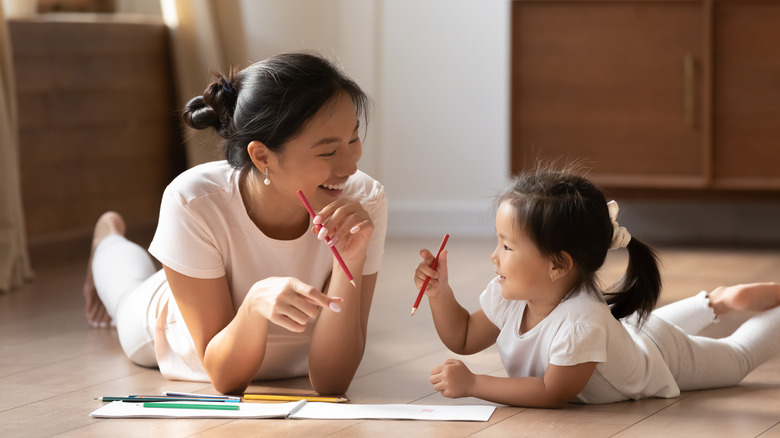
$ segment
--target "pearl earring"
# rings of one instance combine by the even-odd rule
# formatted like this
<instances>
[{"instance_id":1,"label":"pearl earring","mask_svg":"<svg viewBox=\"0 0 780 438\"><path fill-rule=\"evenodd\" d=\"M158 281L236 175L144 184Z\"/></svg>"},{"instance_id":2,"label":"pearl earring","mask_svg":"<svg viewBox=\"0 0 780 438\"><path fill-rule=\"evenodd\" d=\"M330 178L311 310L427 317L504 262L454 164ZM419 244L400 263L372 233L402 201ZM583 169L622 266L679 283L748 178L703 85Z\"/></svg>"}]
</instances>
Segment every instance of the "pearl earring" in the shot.
<instances>
[{"instance_id":1,"label":"pearl earring","mask_svg":"<svg viewBox=\"0 0 780 438\"><path fill-rule=\"evenodd\" d=\"M269 171L267 166L264 173L265 178L263 181L263 183L267 186L268 184L269 186L271 182L269 178L268 177L268 173Z\"/></svg>"}]
</instances>

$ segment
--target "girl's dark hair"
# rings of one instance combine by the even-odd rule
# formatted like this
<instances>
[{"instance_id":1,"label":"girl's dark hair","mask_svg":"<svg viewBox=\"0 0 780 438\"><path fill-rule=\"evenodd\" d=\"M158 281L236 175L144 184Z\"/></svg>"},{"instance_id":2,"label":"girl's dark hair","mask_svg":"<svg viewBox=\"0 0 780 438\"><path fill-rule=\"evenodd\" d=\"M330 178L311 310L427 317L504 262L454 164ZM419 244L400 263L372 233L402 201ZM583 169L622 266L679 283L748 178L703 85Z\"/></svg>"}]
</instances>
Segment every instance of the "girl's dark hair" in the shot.
<instances>
[{"instance_id":1,"label":"girl's dark hair","mask_svg":"<svg viewBox=\"0 0 780 438\"><path fill-rule=\"evenodd\" d=\"M350 96L355 106L358 119L362 127L366 125L370 102L368 97L352 79L333 63L323 57L306 53L285 53L253 64L239 71L232 67L227 76L220 73L213 73L214 78L201 95L193 98L184 106L183 119L186 125L199 130L213 127L220 136L225 139L225 155L228 162L236 169L250 168L252 164L247 152L247 145L256 139L273 151L280 152L285 143L295 138L301 131L304 124L325 105L342 92Z\"/></svg>"},{"instance_id":2,"label":"girl's dark hair","mask_svg":"<svg viewBox=\"0 0 780 438\"><path fill-rule=\"evenodd\" d=\"M584 176L582 172L575 164L566 169L558 170L541 166L534 170L518 175L510 189L499 196L498 203L509 202L515 212L518 229L526 233L544 256L559 257L564 250L572 257L579 278L573 289L583 287L592 293L600 294L596 273L603 264L612 241L613 228L604 194ZM661 288L661 280L656 253L650 248L632 236L627 247L629 260L626 272L621 280L603 293L614 317L619 320L638 312L640 325L655 307Z\"/></svg>"}]
</instances>

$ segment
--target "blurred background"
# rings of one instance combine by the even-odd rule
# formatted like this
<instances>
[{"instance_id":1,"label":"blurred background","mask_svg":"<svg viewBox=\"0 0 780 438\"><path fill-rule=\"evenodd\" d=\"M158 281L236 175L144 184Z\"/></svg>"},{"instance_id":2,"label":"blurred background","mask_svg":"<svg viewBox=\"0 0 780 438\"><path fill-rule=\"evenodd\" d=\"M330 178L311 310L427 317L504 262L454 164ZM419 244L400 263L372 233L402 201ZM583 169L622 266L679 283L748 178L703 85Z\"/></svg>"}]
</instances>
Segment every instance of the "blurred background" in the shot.
<instances>
[{"instance_id":1,"label":"blurred background","mask_svg":"<svg viewBox=\"0 0 780 438\"><path fill-rule=\"evenodd\" d=\"M780 1L693 0L689 1L318 0L4 0L3 53L4 112L14 115L3 128L4 214L18 232L2 235L3 252L12 260L8 276L25 276L14 250L29 247L34 263L66 257L88 244L92 226L101 212L112 209L125 214L131 234L143 239L151 237L163 188L174 176L192 164L220 158L212 138L182 132L177 116L184 101L203 92L211 71L239 67L284 51L317 50L335 59L375 100L360 167L385 185L389 199L389 237L439 237L443 235L490 238L493 233L493 196L508 184L513 173L546 160L581 161L591 169L590 176L621 204L621 222L636 236L655 244L774 246L780 243L780 169L780 5Z\"/></svg>"}]
</instances>

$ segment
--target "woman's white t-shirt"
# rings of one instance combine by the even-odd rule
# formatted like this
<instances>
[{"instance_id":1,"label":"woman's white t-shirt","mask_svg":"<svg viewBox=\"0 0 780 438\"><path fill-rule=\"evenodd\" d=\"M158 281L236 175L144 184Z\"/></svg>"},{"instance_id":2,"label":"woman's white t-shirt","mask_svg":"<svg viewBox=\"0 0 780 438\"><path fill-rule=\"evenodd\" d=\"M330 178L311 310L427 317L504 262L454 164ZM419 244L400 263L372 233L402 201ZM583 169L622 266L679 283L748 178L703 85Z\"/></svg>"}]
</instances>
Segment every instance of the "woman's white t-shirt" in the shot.
<instances>
[{"instance_id":1,"label":"woman's white t-shirt","mask_svg":"<svg viewBox=\"0 0 780 438\"><path fill-rule=\"evenodd\" d=\"M605 403L652 397L677 397L680 391L659 350L650 338L643 334L630 322L623 323L612 316L606 303L584 290L575 291L558 305L547 317L530 330L521 334L520 327L526 304L525 300L509 300L502 297L500 284L497 278L490 282L480 297L481 306L488 319L501 330L496 342L504 366L509 377L543 377L548 364L560 366L571 366L587 362L598 362L595 371L587 384L577 397L577 401L585 403Z\"/></svg>"},{"instance_id":2,"label":"woman's white t-shirt","mask_svg":"<svg viewBox=\"0 0 780 438\"><path fill-rule=\"evenodd\" d=\"M263 234L251 220L244 205L239 188L240 171L234 169L224 160L196 166L182 173L166 188L162 200L158 226L149 250L162 264L186 276L208 279L226 276L234 305L237 309L254 283L268 277L294 277L317 288L322 288L333 267L333 255L327 245L309 231L295 240L275 240ZM209 381L177 305L167 285L163 285L161 303L168 302L167 315L160 315L155 335L155 350L161 373L168 379ZM271 379L306 375L308 371L308 349L312 333L312 324L302 333L294 333L270 323L265 359L256 375L255 379ZM372 219L374 226L363 271L364 275L376 273L381 265L387 224L387 202L383 186L363 172L359 171L348 179L341 196L361 203Z\"/></svg>"}]
</instances>

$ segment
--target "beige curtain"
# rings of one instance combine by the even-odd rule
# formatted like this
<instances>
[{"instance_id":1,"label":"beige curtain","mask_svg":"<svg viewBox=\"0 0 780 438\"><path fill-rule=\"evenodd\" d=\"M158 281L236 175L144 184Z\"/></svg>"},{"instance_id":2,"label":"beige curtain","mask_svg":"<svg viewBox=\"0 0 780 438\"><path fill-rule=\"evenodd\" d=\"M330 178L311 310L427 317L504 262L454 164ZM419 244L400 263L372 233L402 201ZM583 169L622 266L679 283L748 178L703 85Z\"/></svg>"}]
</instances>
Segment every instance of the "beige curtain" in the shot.
<instances>
[{"instance_id":1,"label":"beige curtain","mask_svg":"<svg viewBox=\"0 0 780 438\"><path fill-rule=\"evenodd\" d=\"M186 102L193 97L202 94L210 78L210 71L227 72L228 67L232 65L243 67L247 64L246 55L246 46L240 13L240 0L160 0L164 19L170 31L173 54L179 108L183 107ZM211 131L186 132L187 161L189 166L222 158L217 149L219 138Z\"/></svg>"},{"instance_id":2,"label":"beige curtain","mask_svg":"<svg viewBox=\"0 0 780 438\"><path fill-rule=\"evenodd\" d=\"M17 288L25 281L31 279L33 275L28 256L21 192L18 145L18 119L15 83L10 38L2 4L0 4L0 294Z\"/></svg>"}]
</instances>

